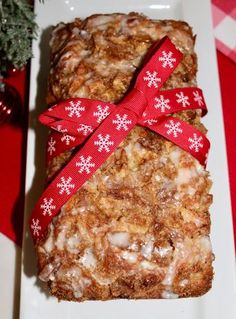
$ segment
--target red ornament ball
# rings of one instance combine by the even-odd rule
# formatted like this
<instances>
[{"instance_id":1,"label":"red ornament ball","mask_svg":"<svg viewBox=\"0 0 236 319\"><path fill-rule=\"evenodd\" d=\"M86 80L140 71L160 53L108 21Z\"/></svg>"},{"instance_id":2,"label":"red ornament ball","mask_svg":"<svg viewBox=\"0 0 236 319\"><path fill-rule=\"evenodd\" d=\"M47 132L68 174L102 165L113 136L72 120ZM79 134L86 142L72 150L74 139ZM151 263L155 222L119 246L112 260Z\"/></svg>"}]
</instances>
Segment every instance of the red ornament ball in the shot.
<instances>
[{"instance_id":1,"label":"red ornament ball","mask_svg":"<svg viewBox=\"0 0 236 319\"><path fill-rule=\"evenodd\" d=\"M0 124L2 124L10 120L13 120L20 116L22 111L22 103L21 98L17 90L13 87L8 84L4 84L4 86L0 91Z\"/></svg>"}]
</instances>

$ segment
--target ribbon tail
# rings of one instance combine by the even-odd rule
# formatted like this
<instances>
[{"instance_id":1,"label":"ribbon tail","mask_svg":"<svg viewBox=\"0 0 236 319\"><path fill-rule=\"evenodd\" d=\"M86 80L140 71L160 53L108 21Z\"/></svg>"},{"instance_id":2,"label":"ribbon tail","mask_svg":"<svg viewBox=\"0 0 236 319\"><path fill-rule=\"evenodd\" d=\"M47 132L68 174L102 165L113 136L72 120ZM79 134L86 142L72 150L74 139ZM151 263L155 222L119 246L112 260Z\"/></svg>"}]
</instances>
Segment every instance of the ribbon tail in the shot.
<instances>
[{"instance_id":1,"label":"ribbon tail","mask_svg":"<svg viewBox=\"0 0 236 319\"><path fill-rule=\"evenodd\" d=\"M148 61L141 70L139 74L135 83L135 87L140 91L143 92L147 99L148 100L152 99L176 68L182 59L183 55L175 46L168 37L164 37L158 45L157 51L152 55Z\"/></svg>"},{"instance_id":2,"label":"ribbon tail","mask_svg":"<svg viewBox=\"0 0 236 319\"><path fill-rule=\"evenodd\" d=\"M44 112L39 116L39 121L43 124L56 131L64 133L65 129L68 134L75 136L81 135L80 133L83 127L91 127L93 131L98 127L107 116L117 107L113 104L97 100L93 100L82 98L73 98L61 102L53 106Z\"/></svg>"},{"instance_id":3,"label":"ribbon tail","mask_svg":"<svg viewBox=\"0 0 236 319\"><path fill-rule=\"evenodd\" d=\"M161 135L192 155L205 167L206 166L208 151L209 153L210 143L204 134L197 129L191 125L179 119L174 117L169 116L158 120L146 120L142 125Z\"/></svg>"},{"instance_id":4,"label":"ribbon tail","mask_svg":"<svg viewBox=\"0 0 236 319\"><path fill-rule=\"evenodd\" d=\"M53 132L49 134L46 147L46 159L47 163L48 163L53 160L53 158L68 150L70 150L82 144L86 140L86 136L79 136L75 137L66 133L62 134L58 132Z\"/></svg>"},{"instance_id":5,"label":"ribbon tail","mask_svg":"<svg viewBox=\"0 0 236 319\"><path fill-rule=\"evenodd\" d=\"M91 136L83 147L83 148L79 150L69 162L60 172L44 191L36 205L32 213L30 220L30 227L34 241L41 237L54 216L58 214L61 208L78 189L94 174L125 138L137 123L137 116L133 111L120 107L119 107L108 116ZM44 215L39 213L44 205L45 201L48 201L49 199L54 208L50 215ZM120 134L114 134L115 131ZM37 230L35 227L37 223Z\"/></svg>"}]
</instances>

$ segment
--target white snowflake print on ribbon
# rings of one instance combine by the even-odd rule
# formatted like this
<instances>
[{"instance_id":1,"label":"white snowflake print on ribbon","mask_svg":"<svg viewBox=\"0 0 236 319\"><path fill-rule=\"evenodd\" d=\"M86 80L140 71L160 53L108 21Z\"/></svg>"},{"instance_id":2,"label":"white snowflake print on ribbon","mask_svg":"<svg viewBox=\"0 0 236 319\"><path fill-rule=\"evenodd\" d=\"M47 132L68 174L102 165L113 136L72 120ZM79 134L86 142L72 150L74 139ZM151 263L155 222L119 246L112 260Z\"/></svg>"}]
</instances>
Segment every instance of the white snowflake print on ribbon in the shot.
<instances>
[{"instance_id":1,"label":"white snowflake print on ribbon","mask_svg":"<svg viewBox=\"0 0 236 319\"><path fill-rule=\"evenodd\" d=\"M200 148L203 148L203 144L200 142L203 140L202 136L197 136L197 134L195 133L193 133L193 137L190 137L188 140L190 143L189 147L190 149L195 151L196 153L199 152Z\"/></svg>"},{"instance_id":2,"label":"white snowflake print on ribbon","mask_svg":"<svg viewBox=\"0 0 236 319\"><path fill-rule=\"evenodd\" d=\"M71 189L74 189L75 188L75 184L71 183L72 179L73 178L69 177L67 179L64 177L59 178L61 179L61 183L57 183L57 187L61 190L59 190L59 194L61 194L61 195L65 193L68 195L72 194L71 193Z\"/></svg>"},{"instance_id":3,"label":"white snowflake print on ribbon","mask_svg":"<svg viewBox=\"0 0 236 319\"><path fill-rule=\"evenodd\" d=\"M109 110L109 106L106 105L104 108L100 105L98 105L97 108L97 112L95 112L94 111L93 116L97 118L97 123L101 123L110 113Z\"/></svg>"},{"instance_id":4,"label":"white snowflake print on ribbon","mask_svg":"<svg viewBox=\"0 0 236 319\"><path fill-rule=\"evenodd\" d=\"M54 127L54 129L61 133L63 133L67 132L67 129L63 129L62 125L57 125L55 129Z\"/></svg>"},{"instance_id":5,"label":"white snowflake print on ribbon","mask_svg":"<svg viewBox=\"0 0 236 319\"><path fill-rule=\"evenodd\" d=\"M122 129L124 129L126 132L128 129L128 125L132 124L132 121L130 120L128 120L128 116L129 115L125 114L122 116L121 116L118 114L116 114L116 118L118 119L112 121L114 125L115 123L117 126L116 125L116 130L118 130L118 131Z\"/></svg>"},{"instance_id":6,"label":"white snowflake print on ribbon","mask_svg":"<svg viewBox=\"0 0 236 319\"><path fill-rule=\"evenodd\" d=\"M145 79L143 80L147 82L147 85L150 89L153 85L156 88L158 88L158 86L157 82L161 82L161 78L159 77L157 77L157 73L155 70L152 74L150 71L146 71L147 76L142 78Z\"/></svg>"},{"instance_id":7,"label":"white snowflake print on ribbon","mask_svg":"<svg viewBox=\"0 0 236 319\"><path fill-rule=\"evenodd\" d=\"M83 124L80 124L79 128L76 130L80 133L81 131L83 135L86 136L90 133L94 132L93 131L93 128L91 126Z\"/></svg>"},{"instance_id":8,"label":"white snowflake print on ribbon","mask_svg":"<svg viewBox=\"0 0 236 319\"><path fill-rule=\"evenodd\" d=\"M170 119L169 124L165 124L165 127L168 128L167 133L169 135L173 135L175 138L178 137L178 134L182 134L183 130L180 128L181 124L180 122L174 122L172 119L171 121Z\"/></svg>"},{"instance_id":9,"label":"white snowflake print on ribbon","mask_svg":"<svg viewBox=\"0 0 236 319\"><path fill-rule=\"evenodd\" d=\"M151 126L157 123L159 121L155 119L147 119L149 120L145 120L144 123L146 123Z\"/></svg>"},{"instance_id":10,"label":"white snowflake print on ribbon","mask_svg":"<svg viewBox=\"0 0 236 319\"><path fill-rule=\"evenodd\" d=\"M80 156L80 161L78 162L76 162L76 166L79 167L80 167L79 172L79 173L83 173L84 171L88 174L92 171L89 169L95 167L95 163L91 162L92 158L93 157L89 156L86 159L84 156Z\"/></svg>"},{"instance_id":11,"label":"white snowflake print on ribbon","mask_svg":"<svg viewBox=\"0 0 236 319\"><path fill-rule=\"evenodd\" d=\"M160 112L165 112L165 110L169 110L170 109L170 105L169 104L170 100L169 99L165 99L163 95L160 95L160 98L155 97L155 99L154 100L158 103L154 104L154 106L157 110L158 108L162 111Z\"/></svg>"},{"instance_id":12,"label":"white snowflake print on ribbon","mask_svg":"<svg viewBox=\"0 0 236 319\"><path fill-rule=\"evenodd\" d=\"M54 137L50 137L50 139L48 141L48 146L47 150L51 157L53 153L53 152L57 151L56 150L55 146L56 142L57 141L52 138Z\"/></svg>"},{"instance_id":13,"label":"white snowflake print on ribbon","mask_svg":"<svg viewBox=\"0 0 236 319\"><path fill-rule=\"evenodd\" d=\"M166 51L162 51L162 57L159 57L159 61L163 62L162 65L163 68L170 67L168 68L172 68L174 67L173 63L176 62L176 58L172 57L174 52L170 51L167 53Z\"/></svg>"},{"instance_id":14,"label":"white snowflake print on ribbon","mask_svg":"<svg viewBox=\"0 0 236 319\"><path fill-rule=\"evenodd\" d=\"M201 95L200 95L198 91L193 91L194 99L195 102L197 102L199 106L205 105L204 104L203 99Z\"/></svg>"},{"instance_id":15,"label":"white snowflake print on ribbon","mask_svg":"<svg viewBox=\"0 0 236 319\"><path fill-rule=\"evenodd\" d=\"M184 93L182 92L178 93L176 93L177 101L176 99L177 103L182 104L183 107L185 107L191 104L189 103L188 99L189 101L189 97L184 95Z\"/></svg>"},{"instance_id":16,"label":"white snowflake print on ribbon","mask_svg":"<svg viewBox=\"0 0 236 319\"><path fill-rule=\"evenodd\" d=\"M41 226L39 224L39 219L32 219L32 223L31 223L30 227L33 231L33 235L35 236L39 236L39 231L41 230Z\"/></svg>"},{"instance_id":17,"label":"white snowflake print on ribbon","mask_svg":"<svg viewBox=\"0 0 236 319\"><path fill-rule=\"evenodd\" d=\"M77 101L77 102L70 101L69 104L70 104L69 106L65 106L65 110L69 112L68 116L71 117L76 116L77 118L81 117L81 112L85 110L85 107L81 106L81 101Z\"/></svg>"},{"instance_id":18,"label":"white snowflake print on ribbon","mask_svg":"<svg viewBox=\"0 0 236 319\"><path fill-rule=\"evenodd\" d=\"M51 198L47 199L48 198L43 198L43 204L40 205L40 207L43 211L42 215L43 214L45 217L46 215L50 216L52 215L52 211L56 209L56 207L57 206L53 205L53 201L55 201Z\"/></svg>"},{"instance_id":19,"label":"white snowflake print on ribbon","mask_svg":"<svg viewBox=\"0 0 236 319\"><path fill-rule=\"evenodd\" d=\"M66 145L70 145L70 143L75 141L76 139L75 137L68 134L65 134L65 132L61 138L61 140L63 143L64 141Z\"/></svg>"},{"instance_id":20,"label":"white snowflake print on ribbon","mask_svg":"<svg viewBox=\"0 0 236 319\"><path fill-rule=\"evenodd\" d=\"M99 133L98 138L98 140L93 143L97 146L98 146L98 151L101 152L104 150L104 151L109 152L110 152L110 147L108 146L111 146L115 143L112 141L110 141L110 135L108 134L106 134L104 138L101 133L100 135Z\"/></svg>"}]
</instances>

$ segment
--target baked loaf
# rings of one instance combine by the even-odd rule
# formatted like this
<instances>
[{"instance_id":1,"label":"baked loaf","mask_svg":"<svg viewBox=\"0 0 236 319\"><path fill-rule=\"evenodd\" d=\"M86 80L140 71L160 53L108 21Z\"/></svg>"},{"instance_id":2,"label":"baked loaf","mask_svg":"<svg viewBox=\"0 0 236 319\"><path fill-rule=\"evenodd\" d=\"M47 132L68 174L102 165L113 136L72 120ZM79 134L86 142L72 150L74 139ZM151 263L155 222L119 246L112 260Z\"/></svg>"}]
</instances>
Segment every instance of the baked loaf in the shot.
<instances>
[{"instance_id":1,"label":"baked loaf","mask_svg":"<svg viewBox=\"0 0 236 319\"><path fill-rule=\"evenodd\" d=\"M48 283L51 294L61 299L79 301L95 299L100 300L119 298L175 298L201 295L207 292L212 285L213 271L212 265L213 257L209 236L210 219L208 210L212 200L209 190L211 185L208 172L190 155L169 141L145 128L137 126L102 166L64 206L48 227L48 232L36 245L38 258L39 278ZM47 101L49 105L68 98L83 97L117 103L124 95L128 88L136 70L141 64L149 48L153 43L167 35L184 54L184 58L162 89L196 86L197 59L194 50L195 37L187 23L173 20L153 21L142 15L136 13L124 14L94 15L84 20L77 19L69 24L60 23L52 32L51 45L51 65ZM206 130L200 121L201 111L187 110L174 115L195 126L205 134ZM49 180L66 163L73 154L73 149L56 157L48 165L48 176Z\"/></svg>"}]
</instances>

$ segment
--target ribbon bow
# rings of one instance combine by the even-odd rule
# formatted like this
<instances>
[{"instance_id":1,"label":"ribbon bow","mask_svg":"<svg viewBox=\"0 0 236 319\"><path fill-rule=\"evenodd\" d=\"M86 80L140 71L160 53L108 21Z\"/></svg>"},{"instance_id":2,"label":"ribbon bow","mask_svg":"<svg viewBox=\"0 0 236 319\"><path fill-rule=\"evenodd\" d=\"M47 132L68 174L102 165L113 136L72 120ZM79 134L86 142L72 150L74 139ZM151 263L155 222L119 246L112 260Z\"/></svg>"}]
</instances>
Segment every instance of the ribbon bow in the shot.
<instances>
[{"instance_id":1,"label":"ribbon bow","mask_svg":"<svg viewBox=\"0 0 236 319\"><path fill-rule=\"evenodd\" d=\"M206 106L202 92L199 88L179 88L163 91L159 90L172 73L182 59L182 54L166 36L159 44L155 52L141 70L138 75L133 88L120 103L115 105L101 101L82 98L74 98L60 102L41 114L40 121L54 130L49 136L47 150L49 160L66 150L86 142L46 188L36 205L30 219L30 227L34 241L41 237L54 216L59 213L61 208L78 189L84 184L114 151L136 125L144 126L163 136L191 154L198 159L201 164L205 165L210 144L204 134L189 124L169 114L189 109L202 109L202 116L207 112Z\"/></svg>"}]
</instances>

